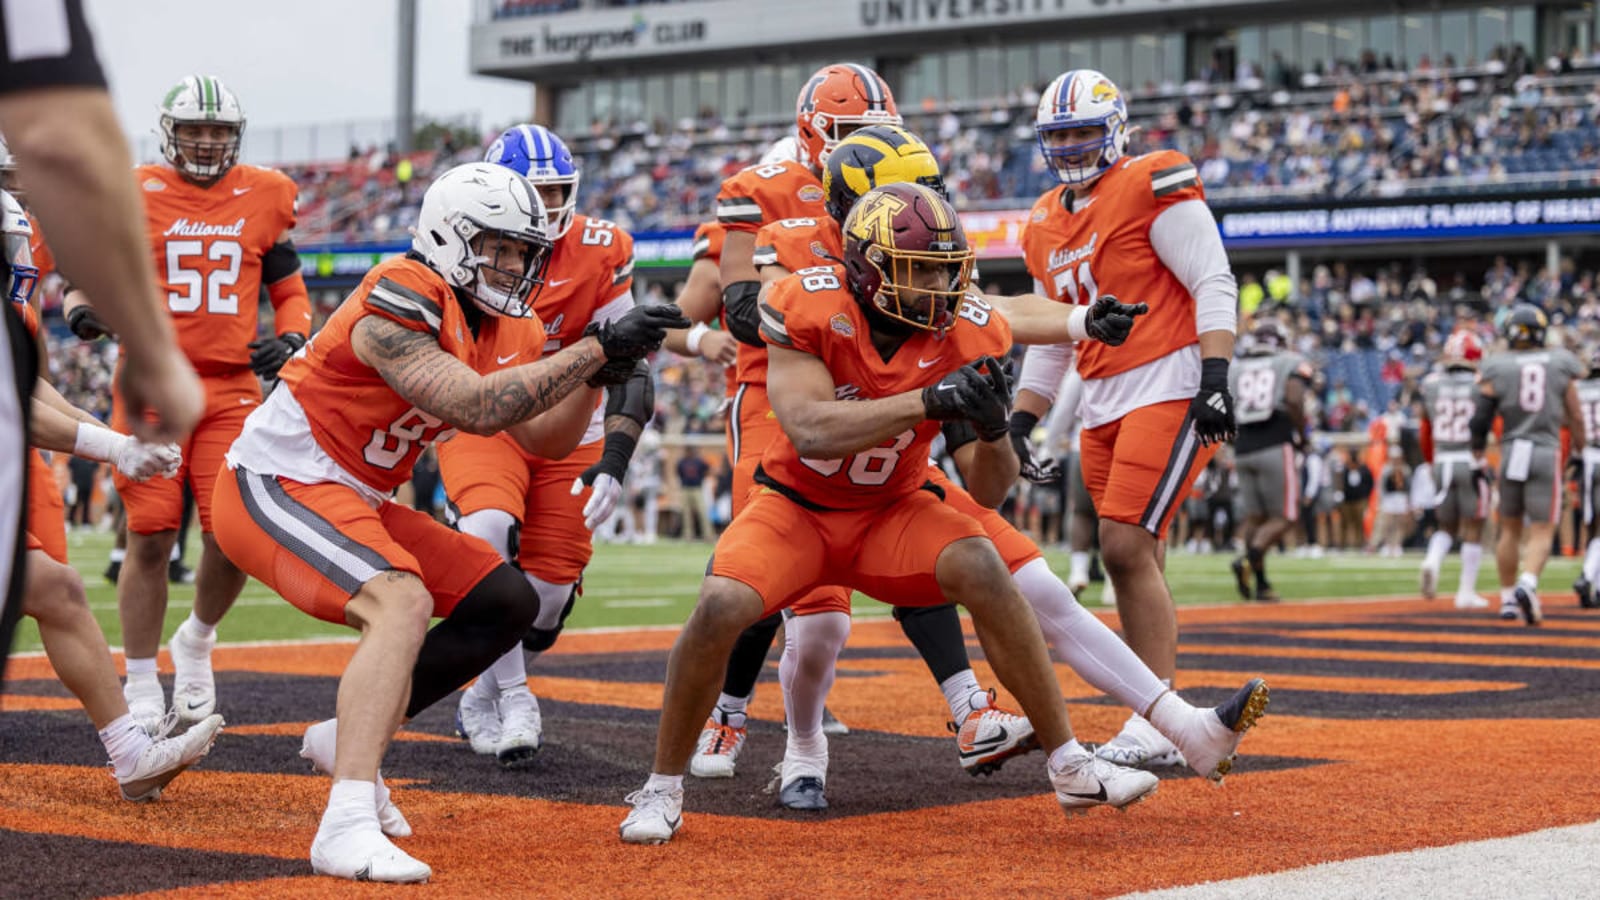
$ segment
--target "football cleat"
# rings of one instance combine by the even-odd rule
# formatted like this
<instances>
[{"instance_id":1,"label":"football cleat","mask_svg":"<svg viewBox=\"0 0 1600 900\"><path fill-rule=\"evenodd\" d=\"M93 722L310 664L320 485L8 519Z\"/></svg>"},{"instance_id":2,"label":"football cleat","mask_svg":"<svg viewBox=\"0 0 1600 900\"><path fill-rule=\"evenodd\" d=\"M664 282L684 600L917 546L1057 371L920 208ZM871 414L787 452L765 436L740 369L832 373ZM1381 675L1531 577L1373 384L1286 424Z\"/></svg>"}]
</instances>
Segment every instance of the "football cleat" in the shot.
<instances>
[{"instance_id":1,"label":"football cleat","mask_svg":"<svg viewBox=\"0 0 1600 900\"><path fill-rule=\"evenodd\" d=\"M123 799L133 802L146 802L158 799L166 785L208 753L224 723L221 716L211 715L194 723L180 734L162 737L151 742L141 754L130 772L117 778ZM177 716L169 716L166 724L169 728L177 723Z\"/></svg>"},{"instance_id":2,"label":"football cleat","mask_svg":"<svg viewBox=\"0 0 1600 900\"><path fill-rule=\"evenodd\" d=\"M824 707L821 731L824 735L833 736L839 736L848 734L850 730L848 726L836 717L829 708Z\"/></svg>"},{"instance_id":3,"label":"football cleat","mask_svg":"<svg viewBox=\"0 0 1600 900\"><path fill-rule=\"evenodd\" d=\"M1246 562L1242 556L1231 561L1230 567L1235 579L1238 591L1242 599L1248 601L1252 599L1252 595Z\"/></svg>"},{"instance_id":4,"label":"football cleat","mask_svg":"<svg viewBox=\"0 0 1600 900\"><path fill-rule=\"evenodd\" d=\"M353 880L398 883L419 883L428 881L432 873L431 868L394 845L380 832L367 828L333 831L321 826L313 842L310 855L313 871L317 874Z\"/></svg>"},{"instance_id":5,"label":"football cleat","mask_svg":"<svg viewBox=\"0 0 1600 900\"><path fill-rule=\"evenodd\" d=\"M1426 600L1433 600L1436 596L1439 577L1439 572L1437 568L1424 564L1420 570L1420 584L1419 588L1422 598Z\"/></svg>"},{"instance_id":6,"label":"football cleat","mask_svg":"<svg viewBox=\"0 0 1600 900\"><path fill-rule=\"evenodd\" d=\"M1262 603L1276 603L1281 602L1281 597L1270 584L1263 583L1258 586L1255 593L1255 601Z\"/></svg>"},{"instance_id":7,"label":"football cleat","mask_svg":"<svg viewBox=\"0 0 1600 900\"><path fill-rule=\"evenodd\" d=\"M668 842L682 826L682 789L666 790L645 788L627 795L624 800L633 807L619 828L620 839L627 843L656 845Z\"/></svg>"},{"instance_id":8,"label":"football cleat","mask_svg":"<svg viewBox=\"0 0 1600 900\"><path fill-rule=\"evenodd\" d=\"M1084 751L1073 756L1059 772L1047 767L1050 780L1059 804L1068 816L1079 814L1090 808L1103 805L1121 809L1144 799L1156 791L1160 780L1152 773L1116 765Z\"/></svg>"},{"instance_id":9,"label":"football cleat","mask_svg":"<svg viewBox=\"0 0 1600 900\"><path fill-rule=\"evenodd\" d=\"M485 697L474 684L463 692L457 707L455 729L458 736L468 740L474 752L481 755L496 755L502 732L500 714L494 696Z\"/></svg>"},{"instance_id":10,"label":"football cleat","mask_svg":"<svg viewBox=\"0 0 1600 900\"><path fill-rule=\"evenodd\" d=\"M1467 594L1458 594L1454 600L1454 605L1456 609L1484 609L1488 608L1490 604L1488 600L1474 593Z\"/></svg>"},{"instance_id":11,"label":"football cleat","mask_svg":"<svg viewBox=\"0 0 1600 900\"><path fill-rule=\"evenodd\" d=\"M336 718L315 723L307 728L299 756L311 762L314 772L331 776L334 768L336 751ZM394 803L390 791L384 783L380 770L376 778L376 793L377 815L382 834L392 838L402 838L411 836L413 831L406 818Z\"/></svg>"},{"instance_id":12,"label":"football cleat","mask_svg":"<svg viewBox=\"0 0 1600 900\"><path fill-rule=\"evenodd\" d=\"M1502 599L1500 610L1498 616L1501 620L1510 621L1514 621L1521 618L1521 614L1517 600L1514 597Z\"/></svg>"},{"instance_id":13,"label":"football cleat","mask_svg":"<svg viewBox=\"0 0 1600 900\"><path fill-rule=\"evenodd\" d=\"M972 711L960 725L948 722L948 728L957 735L959 760L964 770L971 776L988 775L999 770L1006 760L1039 749L1040 745L1030 721L1024 716L994 705L993 700L995 692L990 689L990 705Z\"/></svg>"},{"instance_id":14,"label":"football cleat","mask_svg":"<svg viewBox=\"0 0 1600 900\"><path fill-rule=\"evenodd\" d=\"M217 640L214 634L207 639L191 634L187 620L173 634L168 647L175 671L173 697L173 708L177 715L179 723L185 725L200 721L213 714L216 706L214 679L210 656Z\"/></svg>"},{"instance_id":15,"label":"football cleat","mask_svg":"<svg viewBox=\"0 0 1600 900\"><path fill-rule=\"evenodd\" d=\"M501 694L498 705L501 715L499 723L500 739L494 751L501 767L514 769L530 766L542 745L542 719L537 699L523 686Z\"/></svg>"},{"instance_id":16,"label":"football cleat","mask_svg":"<svg viewBox=\"0 0 1600 900\"><path fill-rule=\"evenodd\" d=\"M1175 745L1152 726L1146 719L1136 713L1131 715L1118 735L1096 749L1095 754L1099 758L1117 765L1139 768L1158 768L1185 765L1184 757Z\"/></svg>"},{"instance_id":17,"label":"football cleat","mask_svg":"<svg viewBox=\"0 0 1600 900\"><path fill-rule=\"evenodd\" d=\"M1253 727L1265 712L1270 700L1269 687L1263 679L1255 678L1248 682L1226 702L1209 710L1198 710L1201 733L1196 738L1184 740L1183 756L1194 771L1220 785L1231 769L1235 753L1245 731Z\"/></svg>"},{"instance_id":18,"label":"football cleat","mask_svg":"<svg viewBox=\"0 0 1600 900\"><path fill-rule=\"evenodd\" d=\"M769 785L768 793L775 787L778 791L780 804L785 808L806 811L825 810L828 806L824 791L828 762L827 749L825 739L817 741L821 748L820 754L806 754L798 751L792 742L788 745L783 759L774 767L775 777L773 785Z\"/></svg>"},{"instance_id":19,"label":"football cleat","mask_svg":"<svg viewBox=\"0 0 1600 900\"><path fill-rule=\"evenodd\" d=\"M1600 598L1596 597L1594 587L1588 579L1581 576L1578 580L1574 582L1573 587L1578 599L1580 608L1589 609L1600 607Z\"/></svg>"},{"instance_id":20,"label":"football cleat","mask_svg":"<svg viewBox=\"0 0 1600 900\"><path fill-rule=\"evenodd\" d=\"M747 737L747 727L737 728L719 723L714 716L707 720L698 740L695 754L690 763L690 774L702 778L730 778L734 776L737 758L741 753Z\"/></svg>"},{"instance_id":21,"label":"football cleat","mask_svg":"<svg viewBox=\"0 0 1600 900\"><path fill-rule=\"evenodd\" d=\"M1541 625L1543 620L1541 605L1536 592L1519 585L1514 591L1513 597L1520 616L1526 625L1532 627Z\"/></svg>"}]
</instances>

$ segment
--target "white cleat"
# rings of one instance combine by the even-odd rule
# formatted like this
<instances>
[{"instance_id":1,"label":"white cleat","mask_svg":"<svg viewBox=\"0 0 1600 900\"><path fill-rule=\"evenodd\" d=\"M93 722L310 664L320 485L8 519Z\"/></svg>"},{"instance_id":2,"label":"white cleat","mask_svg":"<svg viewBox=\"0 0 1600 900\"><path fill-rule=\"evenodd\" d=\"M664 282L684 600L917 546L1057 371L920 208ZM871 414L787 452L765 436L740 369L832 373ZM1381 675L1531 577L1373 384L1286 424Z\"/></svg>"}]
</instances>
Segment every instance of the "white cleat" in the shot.
<instances>
[{"instance_id":1,"label":"white cleat","mask_svg":"<svg viewBox=\"0 0 1600 900\"><path fill-rule=\"evenodd\" d=\"M494 751L501 767L515 769L531 765L542 745L542 718L536 697L525 686L501 693L498 703L500 714L499 728L500 738Z\"/></svg>"},{"instance_id":2,"label":"white cleat","mask_svg":"<svg viewBox=\"0 0 1600 900\"><path fill-rule=\"evenodd\" d=\"M166 785L209 752L224 723L221 716L212 715L195 723L180 734L155 740L144 750L130 772L117 778L123 799L133 802L146 802L158 799Z\"/></svg>"},{"instance_id":3,"label":"white cleat","mask_svg":"<svg viewBox=\"0 0 1600 900\"><path fill-rule=\"evenodd\" d=\"M1420 593L1424 600L1433 600L1436 596L1439 574L1438 569L1425 564L1420 570Z\"/></svg>"},{"instance_id":4,"label":"white cleat","mask_svg":"<svg viewBox=\"0 0 1600 900\"><path fill-rule=\"evenodd\" d=\"M334 768L336 749L336 718L313 724L306 730L299 756L311 762L315 773L331 776ZM408 838L414 833L408 821L392 800L391 793L384 783L380 770L376 778L376 793L377 815L382 833L391 838Z\"/></svg>"},{"instance_id":5,"label":"white cleat","mask_svg":"<svg viewBox=\"0 0 1600 900\"><path fill-rule=\"evenodd\" d=\"M164 720L167 712L164 692L159 682L153 679L127 680L122 690L131 716L151 737L161 737L165 735Z\"/></svg>"},{"instance_id":6,"label":"white cleat","mask_svg":"<svg viewBox=\"0 0 1600 900\"><path fill-rule=\"evenodd\" d=\"M1147 797L1156 791L1160 780L1152 773L1112 764L1086 751L1069 759L1061 771L1053 771L1047 763L1047 771L1058 802L1067 815L1079 814L1093 807L1102 805L1122 809Z\"/></svg>"},{"instance_id":7,"label":"white cleat","mask_svg":"<svg viewBox=\"0 0 1600 900\"><path fill-rule=\"evenodd\" d=\"M494 697L483 697L475 684L464 691L459 702L456 717L456 734L469 741L474 752L481 755L496 755L502 734L500 714Z\"/></svg>"},{"instance_id":8,"label":"white cleat","mask_svg":"<svg viewBox=\"0 0 1600 900\"><path fill-rule=\"evenodd\" d=\"M622 842L654 845L667 843L682 826L682 789L666 790L644 788L626 796L625 801L633 806L619 829Z\"/></svg>"},{"instance_id":9,"label":"white cleat","mask_svg":"<svg viewBox=\"0 0 1600 900\"><path fill-rule=\"evenodd\" d=\"M1220 785L1231 769L1236 751L1245 731L1253 727L1265 712L1270 699L1270 692L1264 679L1256 678L1249 681L1226 702L1214 708L1196 710L1200 733L1184 741L1183 756L1196 773Z\"/></svg>"},{"instance_id":10,"label":"white cleat","mask_svg":"<svg viewBox=\"0 0 1600 900\"><path fill-rule=\"evenodd\" d=\"M988 775L999 770L1008 759L1031 752L1040 746L1031 724L1025 716L994 705L994 691L990 690L990 705L972 711L959 727L954 723L949 723L949 729L957 734L958 758L963 769L971 776Z\"/></svg>"},{"instance_id":11,"label":"white cleat","mask_svg":"<svg viewBox=\"0 0 1600 900\"><path fill-rule=\"evenodd\" d=\"M215 634L205 639L191 634L186 620L177 630L169 643L169 650L175 670L173 698L173 707L181 724L187 725L201 720L215 712L216 700L211 654L216 642Z\"/></svg>"},{"instance_id":12,"label":"white cleat","mask_svg":"<svg viewBox=\"0 0 1600 900\"><path fill-rule=\"evenodd\" d=\"M1525 625L1532 627L1541 625L1543 621L1542 607L1538 596L1536 592L1520 585L1515 590L1513 596L1517 610Z\"/></svg>"},{"instance_id":13,"label":"white cleat","mask_svg":"<svg viewBox=\"0 0 1600 900\"><path fill-rule=\"evenodd\" d=\"M1131 715L1118 735L1096 749L1095 754L1098 758L1117 765L1138 768L1156 768L1185 765L1184 757L1177 747L1141 716L1135 713Z\"/></svg>"},{"instance_id":14,"label":"white cleat","mask_svg":"<svg viewBox=\"0 0 1600 900\"><path fill-rule=\"evenodd\" d=\"M368 827L336 832L320 827L311 847L310 859L314 873L353 880L398 883L418 883L428 881L432 874L431 868L398 848L385 835Z\"/></svg>"},{"instance_id":15,"label":"white cleat","mask_svg":"<svg viewBox=\"0 0 1600 900\"><path fill-rule=\"evenodd\" d=\"M696 751L690 762L690 774L700 778L730 778L734 776L736 763L747 738L747 727L737 728L719 723L714 712L712 717L707 720L697 742Z\"/></svg>"},{"instance_id":16,"label":"white cleat","mask_svg":"<svg viewBox=\"0 0 1600 900\"><path fill-rule=\"evenodd\" d=\"M1489 600L1477 594L1458 594L1454 600L1454 605L1456 609L1466 610L1473 609L1487 609L1490 605Z\"/></svg>"}]
</instances>

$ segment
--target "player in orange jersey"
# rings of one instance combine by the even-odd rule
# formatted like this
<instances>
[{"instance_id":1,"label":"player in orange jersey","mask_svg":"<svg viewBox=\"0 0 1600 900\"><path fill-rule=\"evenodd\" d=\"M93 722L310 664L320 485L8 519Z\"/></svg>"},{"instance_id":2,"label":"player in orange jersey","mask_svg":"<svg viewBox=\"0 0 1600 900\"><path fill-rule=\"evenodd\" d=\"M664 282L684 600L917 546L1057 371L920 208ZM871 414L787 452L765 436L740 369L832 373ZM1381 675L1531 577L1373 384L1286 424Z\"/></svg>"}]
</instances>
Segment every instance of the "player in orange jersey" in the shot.
<instances>
[{"instance_id":1,"label":"player in orange jersey","mask_svg":"<svg viewBox=\"0 0 1600 900\"><path fill-rule=\"evenodd\" d=\"M994 355L1006 352L1012 340L1004 320L967 292L973 257L953 208L939 193L923 185L895 184L865 194L843 227L847 237L843 265L804 268L774 287L761 307L761 330L770 347L771 395L782 431L767 448L756 477L761 487L719 540L698 604L672 652L652 775L642 789L628 796L632 807L619 832L626 843L659 843L670 840L682 823L682 777L693 751L697 724L711 708L728 651L746 625L790 605L815 586L837 581L896 605L959 602L968 608L992 666L1023 707L1051 756L1049 774L1059 802L1069 811L1096 805L1126 806L1156 789L1154 776L1100 762L1075 741L1038 626L981 526L926 488L929 446L943 421L968 420L979 434L970 471L972 493L980 502L999 503L1018 474L1007 431L1008 385Z\"/></svg>"},{"instance_id":2,"label":"player in orange jersey","mask_svg":"<svg viewBox=\"0 0 1600 900\"><path fill-rule=\"evenodd\" d=\"M485 436L507 429L529 453L558 458L589 418L599 397L583 384L605 365L629 368L658 346L667 328L687 325L671 305L636 308L545 357L546 331L531 307L551 246L537 189L509 168L472 162L436 178L424 196L411 252L376 265L312 341L282 370L282 385L251 415L215 483L219 544L240 566L308 614L361 629L361 640L340 683L337 717L309 727L301 754L335 778L311 853L314 871L338 877L384 881L426 881L432 871L389 841L412 833L378 775L381 759L399 723L455 691L517 644L540 613L539 593L494 547L391 500L427 445L463 432Z\"/></svg>"},{"instance_id":3,"label":"player in orange jersey","mask_svg":"<svg viewBox=\"0 0 1600 900\"><path fill-rule=\"evenodd\" d=\"M691 328L670 333L663 345L665 349L681 356L696 356L727 366L728 398L732 397L737 387L735 363L737 358L738 342L726 330L711 327L710 321L718 319L721 309L720 264L726 228L715 221L699 225L693 236L691 268L674 302L694 324Z\"/></svg>"},{"instance_id":4,"label":"player in orange jersey","mask_svg":"<svg viewBox=\"0 0 1600 900\"><path fill-rule=\"evenodd\" d=\"M1232 438L1235 428L1228 374L1236 327L1237 288L1195 168L1185 156L1168 150L1129 158L1126 103L1117 87L1098 71L1075 70L1058 77L1041 96L1035 121L1044 160L1062 184L1036 201L1022 237L1026 262L1040 292L1066 304L1088 304L1105 294L1136 298L1151 308L1132 338L1119 348L1084 342L1076 350L1076 366L1083 377L1081 459L1084 480L1099 515L1102 554L1128 643L1156 674L1170 681L1175 671L1177 630L1172 598L1163 574L1165 534L1173 514L1221 442ZM1064 347L1031 349L1022 372L1013 431L1026 433L1043 413L1073 351ZM1135 713L1118 736L1097 751L1106 759L1130 765L1175 764L1182 758L1171 742Z\"/></svg>"},{"instance_id":5,"label":"player in orange jersey","mask_svg":"<svg viewBox=\"0 0 1600 900\"><path fill-rule=\"evenodd\" d=\"M479 753L494 755L504 767L529 765L542 744L542 718L536 697L529 691L526 652L538 655L553 646L580 592L582 574L592 555L592 531L610 518L622 493L622 484L640 434L654 412L653 375L644 361L618 371L602 370L589 384L606 389L607 400L574 431L569 452L550 458L529 454L507 435L462 435L438 447L439 464L455 526L463 532L483 538L523 572L541 599L541 612L519 647L512 648L463 693L457 712L457 731ZM544 286L532 305L546 332L546 356L634 308L632 288L633 242L629 234L612 223L575 213L580 174L570 151L558 135L539 125L517 125L506 130L489 146L484 159L522 174L536 188L550 213L552 248Z\"/></svg>"},{"instance_id":6,"label":"player in orange jersey","mask_svg":"<svg viewBox=\"0 0 1600 900\"><path fill-rule=\"evenodd\" d=\"M190 486L201 522L203 547L197 572L195 607L169 644L175 670L173 706L181 722L196 721L215 710L216 698L210 659L217 624L242 590L246 576L216 548L211 510L212 482L227 449L262 396L258 378L273 379L285 361L304 344L311 325L309 301L290 234L296 217L296 187L282 172L237 163L245 117L237 97L215 77L192 74L171 88L161 102L160 126L165 164L145 165L134 170L143 196L150 250L182 350L201 377L207 396L204 416L184 445L184 466L177 479L142 483L114 479L128 514L128 551L117 584L127 661L126 695L135 716L153 726L167 707L155 668L167 602L168 563L183 513L183 484ZM275 308L275 337L257 340L258 296L264 286ZM80 337L108 331L93 314L68 309ZM130 430L125 398L114 394L113 428Z\"/></svg>"},{"instance_id":7,"label":"player in orange jersey","mask_svg":"<svg viewBox=\"0 0 1600 900\"><path fill-rule=\"evenodd\" d=\"M944 491L946 502L979 522L995 545L1023 596L1034 610L1050 647L1083 678L1138 712L1155 716L1157 727L1184 747L1199 774L1221 780L1243 731L1251 727L1268 699L1265 683L1255 679L1217 710L1197 710L1163 685L1111 630L1081 607L1068 587L1051 571L1037 546L991 508L982 506L935 465L928 470L929 481ZM934 155L917 136L896 126L867 126L843 139L829 156L823 175L830 218L821 221L789 220L762 227L755 257L768 284L816 264L820 255L842 259L844 239L840 224L870 186L916 182L943 192L943 182ZM825 745L817 735L823 699L832 684L834 667L849 632L849 611L796 603L787 624L782 675L790 744ZM986 771L1016 749L1006 740L1026 727L1026 721L990 706L956 721L961 763L970 772ZM1070 336L1061 305L1040 297L984 299L1008 302L1023 329L1013 328L1014 339L1058 342ZM786 753L779 800L821 800L826 756L793 758ZM1114 345L1127 339L1135 310L1107 298L1096 309L1096 320L1085 323ZM966 422L945 425L946 447L963 470L970 463L976 437Z\"/></svg>"},{"instance_id":8,"label":"player in orange jersey","mask_svg":"<svg viewBox=\"0 0 1600 900\"><path fill-rule=\"evenodd\" d=\"M166 784L207 753L223 723L219 716L210 716L178 736L151 736L129 713L104 635L89 608L83 582L66 558L64 521L30 516L26 534L26 569L21 612L36 620L48 660L65 687L83 704L109 756L123 798L137 803L158 798ZM149 445L107 429L86 412L71 405L40 376L34 384L29 439L31 446L111 463L128 477L140 480L176 471L180 456L176 444ZM33 262L29 244L33 233L27 216L9 193L0 189L0 230L8 272L4 296L21 314L29 333L38 340L38 319L29 301L41 274Z\"/></svg>"}]
</instances>

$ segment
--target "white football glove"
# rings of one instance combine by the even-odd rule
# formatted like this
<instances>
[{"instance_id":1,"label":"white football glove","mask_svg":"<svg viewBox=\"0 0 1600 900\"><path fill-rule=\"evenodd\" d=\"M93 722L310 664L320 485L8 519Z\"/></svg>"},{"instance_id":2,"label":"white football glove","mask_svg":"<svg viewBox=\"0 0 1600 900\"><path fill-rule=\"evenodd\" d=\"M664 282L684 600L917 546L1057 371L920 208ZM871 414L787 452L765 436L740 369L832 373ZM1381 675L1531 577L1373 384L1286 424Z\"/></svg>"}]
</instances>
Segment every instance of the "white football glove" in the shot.
<instances>
[{"instance_id":1,"label":"white football glove","mask_svg":"<svg viewBox=\"0 0 1600 900\"><path fill-rule=\"evenodd\" d=\"M182 452L178 445L169 443L159 444L148 444L129 436L112 454L109 460L126 478L140 482L156 477L170 478L176 475L182 462Z\"/></svg>"},{"instance_id":2,"label":"white football glove","mask_svg":"<svg viewBox=\"0 0 1600 900\"><path fill-rule=\"evenodd\" d=\"M592 531L608 520L614 512L623 494L623 485L608 473L600 472L594 476L592 487L592 495L583 507L584 523L587 528ZM583 477L574 480L570 494L574 496L580 495L586 486Z\"/></svg>"}]
</instances>

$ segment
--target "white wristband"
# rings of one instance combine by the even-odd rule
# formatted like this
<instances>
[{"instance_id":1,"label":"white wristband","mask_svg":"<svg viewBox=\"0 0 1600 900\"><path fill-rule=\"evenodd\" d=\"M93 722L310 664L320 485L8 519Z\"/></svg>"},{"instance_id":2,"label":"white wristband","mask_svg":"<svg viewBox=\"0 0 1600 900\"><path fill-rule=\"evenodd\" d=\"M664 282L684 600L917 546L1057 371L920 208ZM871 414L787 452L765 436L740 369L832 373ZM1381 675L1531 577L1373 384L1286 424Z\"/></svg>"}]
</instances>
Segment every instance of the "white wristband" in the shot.
<instances>
[{"instance_id":1,"label":"white wristband","mask_svg":"<svg viewBox=\"0 0 1600 900\"><path fill-rule=\"evenodd\" d=\"M686 337L686 346L691 354L699 355L701 342L710 329L709 325L703 321L692 326L689 330Z\"/></svg>"},{"instance_id":2,"label":"white wristband","mask_svg":"<svg viewBox=\"0 0 1600 900\"><path fill-rule=\"evenodd\" d=\"M79 423L76 434L73 455L101 462L109 462L122 445L131 438L106 428L86 423Z\"/></svg>"},{"instance_id":3,"label":"white wristband","mask_svg":"<svg viewBox=\"0 0 1600 900\"><path fill-rule=\"evenodd\" d=\"M1074 307L1070 313L1067 324L1069 337L1073 340L1083 340L1089 337L1086 327L1089 309L1088 305L1080 305Z\"/></svg>"}]
</instances>

